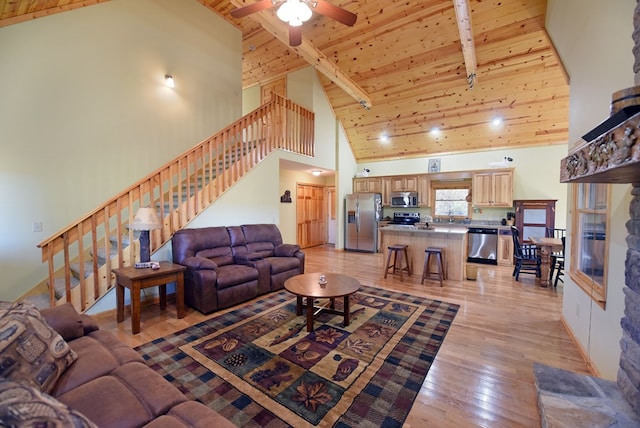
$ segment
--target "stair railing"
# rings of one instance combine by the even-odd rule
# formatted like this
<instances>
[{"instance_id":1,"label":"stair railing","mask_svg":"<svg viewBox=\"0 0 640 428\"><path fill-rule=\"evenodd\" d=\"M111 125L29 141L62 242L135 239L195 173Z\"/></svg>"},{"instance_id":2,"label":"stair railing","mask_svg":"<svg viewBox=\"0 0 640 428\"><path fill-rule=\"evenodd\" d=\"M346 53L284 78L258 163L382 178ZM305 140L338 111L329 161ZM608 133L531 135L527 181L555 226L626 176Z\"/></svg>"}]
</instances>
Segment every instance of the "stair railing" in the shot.
<instances>
[{"instance_id":1,"label":"stair railing","mask_svg":"<svg viewBox=\"0 0 640 428\"><path fill-rule=\"evenodd\" d=\"M134 265L139 256L137 235L128 227L139 207L156 206L162 223L161 229L150 231L151 249L152 253L169 241L175 232L186 225L276 148L309 156L314 156L314 114L283 97L275 95L270 101L199 144L136 183L70 225L59 231L38 245L42 252L42 262L48 264L47 284L51 306L70 301L77 310L83 312L115 286L115 279L111 272L112 268Z\"/></svg>"}]
</instances>

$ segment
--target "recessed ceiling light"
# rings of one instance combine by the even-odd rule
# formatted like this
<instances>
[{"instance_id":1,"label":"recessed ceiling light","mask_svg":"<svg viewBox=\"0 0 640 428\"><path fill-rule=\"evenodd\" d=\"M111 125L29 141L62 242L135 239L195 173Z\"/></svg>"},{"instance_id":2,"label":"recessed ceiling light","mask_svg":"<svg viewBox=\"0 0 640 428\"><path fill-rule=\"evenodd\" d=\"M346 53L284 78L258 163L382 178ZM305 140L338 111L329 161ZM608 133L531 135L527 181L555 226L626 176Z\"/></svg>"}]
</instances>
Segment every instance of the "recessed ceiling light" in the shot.
<instances>
[{"instance_id":1,"label":"recessed ceiling light","mask_svg":"<svg viewBox=\"0 0 640 428\"><path fill-rule=\"evenodd\" d=\"M385 134L381 134L379 138L380 142L385 143L387 143L389 141L389 137Z\"/></svg>"},{"instance_id":2,"label":"recessed ceiling light","mask_svg":"<svg viewBox=\"0 0 640 428\"><path fill-rule=\"evenodd\" d=\"M439 127L433 127L432 129L431 127L430 134L434 137L436 137L440 135L441 131Z\"/></svg>"},{"instance_id":3,"label":"recessed ceiling light","mask_svg":"<svg viewBox=\"0 0 640 428\"><path fill-rule=\"evenodd\" d=\"M503 119L500 117L496 117L492 119L491 123L493 127L500 127L503 123Z\"/></svg>"},{"instance_id":4,"label":"recessed ceiling light","mask_svg":"<svg viewBox=\"0 0 640 428\"><path fill-rule=\"evenodd\" d=\"M312 175L316 176L320 176L322 173L322 171L320 170L313 170L311 171Z\"/></svg>"}]
</instances>

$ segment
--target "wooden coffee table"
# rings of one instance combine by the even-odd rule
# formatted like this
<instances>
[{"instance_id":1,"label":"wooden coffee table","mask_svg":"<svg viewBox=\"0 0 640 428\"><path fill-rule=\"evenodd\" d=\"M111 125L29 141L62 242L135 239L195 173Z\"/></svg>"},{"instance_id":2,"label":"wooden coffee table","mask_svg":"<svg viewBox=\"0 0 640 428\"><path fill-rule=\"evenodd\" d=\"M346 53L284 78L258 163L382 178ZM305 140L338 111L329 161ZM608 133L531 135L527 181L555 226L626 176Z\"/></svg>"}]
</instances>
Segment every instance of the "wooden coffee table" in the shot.
<instances>
[{"instance_id":1,"label":"wooden coffee table","mask_svg":"<svg viewBox=\"0 0 640 428\"><path fill-rule=\"evenodd\" d=\"M334 273L325 273L327 281L326 285L319 285L319 278L322 273L309 273L292 277L286 280L284 286L286 289L297 296L297 315L303 315L303 299L306 299L307 323L307 331L312 333L314 317L322 311L344 316L344 326L350 325L350 296L360 289L360 285L359 281L346 275ZM336 310L334 306L334 299L342 296L344 300L343 311ZM314 299L326 299L330 299L324 305L314 306Z\"/></svg>"}]
</instances>

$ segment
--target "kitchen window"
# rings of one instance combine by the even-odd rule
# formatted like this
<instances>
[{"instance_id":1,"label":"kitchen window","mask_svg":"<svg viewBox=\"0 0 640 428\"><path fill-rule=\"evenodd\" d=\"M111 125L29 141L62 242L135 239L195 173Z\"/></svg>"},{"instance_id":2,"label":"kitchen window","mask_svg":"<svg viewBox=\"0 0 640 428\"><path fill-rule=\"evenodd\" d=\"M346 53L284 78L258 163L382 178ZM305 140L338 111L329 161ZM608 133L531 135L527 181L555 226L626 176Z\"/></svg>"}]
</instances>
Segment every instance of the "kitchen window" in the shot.
<instances>
[{"instance_id":1,"label":"kitchen window","mask_svg":"<svg viewBox=\"0 0 640 428\"><path fill-rule=\"evenodd\" d=\"M610 184L579 183L574 185L573 192L573 217L572 222L574 226L571 233L571 261L570 274L574 282L582 289L599 305L605 308L607 289L607 268L606 257L608 253L609 239L609 204Z\"/></svg>"},{"instance_id":2,"label":"kitchen window","mask_svg":"<svg viewBox=\"0 0 640 428\"><path fill-rule=\"evenodd\" d=\"M471 184L457 182L455 183L432 183L432 195L433 199L432 204L434 217L443 217L449 219L457 218L458 219L464 219L470 217L470 200L471 202L470 192Z\"/></svg>"}]
</instances>

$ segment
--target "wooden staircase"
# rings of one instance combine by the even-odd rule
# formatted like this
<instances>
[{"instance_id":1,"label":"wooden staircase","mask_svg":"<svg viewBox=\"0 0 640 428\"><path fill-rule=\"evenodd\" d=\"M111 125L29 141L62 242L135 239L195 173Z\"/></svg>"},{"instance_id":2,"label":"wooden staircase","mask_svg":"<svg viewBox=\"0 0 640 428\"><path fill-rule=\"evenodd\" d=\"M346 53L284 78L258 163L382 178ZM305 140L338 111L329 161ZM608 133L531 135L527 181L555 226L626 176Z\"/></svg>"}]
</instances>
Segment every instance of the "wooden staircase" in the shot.
<instances>
[{"instance_id":1,"label":"wooden staircase","mask_svg":"<svg viewBox=\"0 0 640 428\"><path fill-rule=\"evenodd\" d=\"M150 232L152 253L169 241L175 232L185 226L273 151L279 149L309 156L314 156L314 114L283 97L275 95L270 101L186 152L39 244L42 251L42 262L48 264L48 276L36 289L46 289L46 297L35 295L27 298L37 304L43 301L52 306L70 301L78 311L84 312L115 286L113 268L133 265L139 258L139 245L137 233L127 228L139 207L157 207L163 227Z\"/></svg>"}]
</instances>

